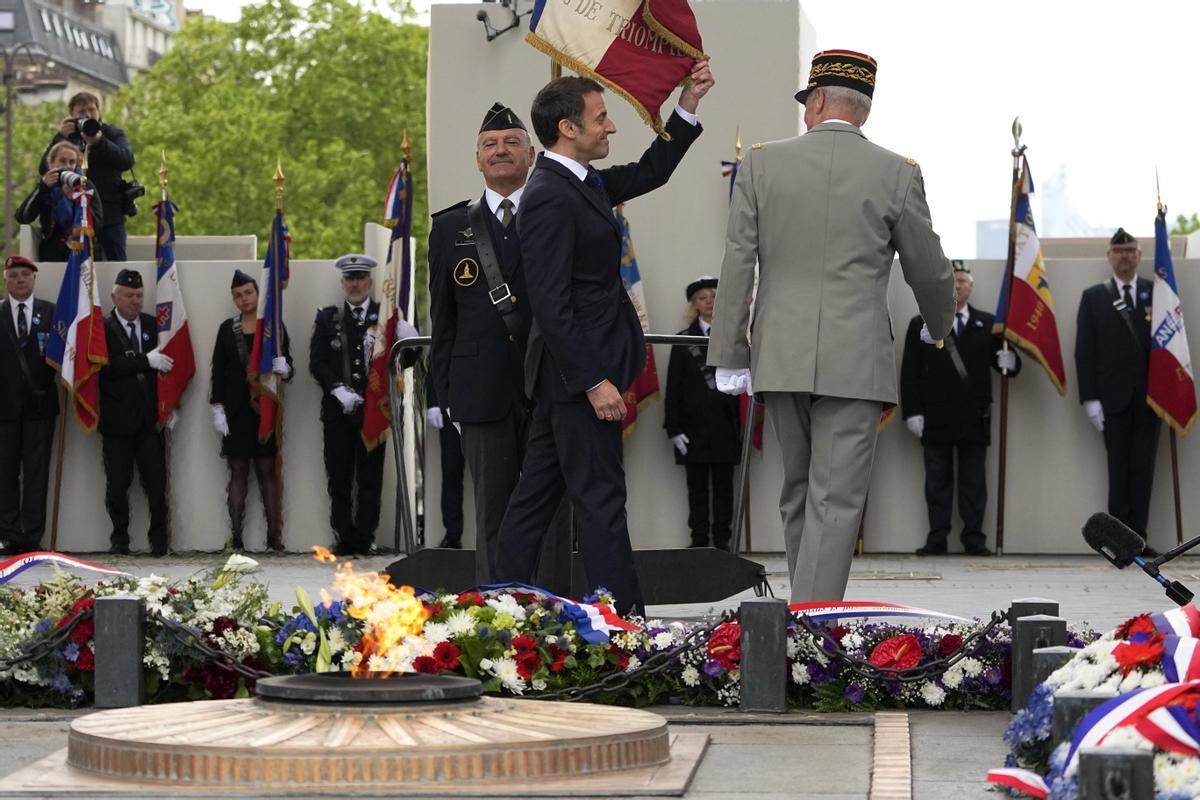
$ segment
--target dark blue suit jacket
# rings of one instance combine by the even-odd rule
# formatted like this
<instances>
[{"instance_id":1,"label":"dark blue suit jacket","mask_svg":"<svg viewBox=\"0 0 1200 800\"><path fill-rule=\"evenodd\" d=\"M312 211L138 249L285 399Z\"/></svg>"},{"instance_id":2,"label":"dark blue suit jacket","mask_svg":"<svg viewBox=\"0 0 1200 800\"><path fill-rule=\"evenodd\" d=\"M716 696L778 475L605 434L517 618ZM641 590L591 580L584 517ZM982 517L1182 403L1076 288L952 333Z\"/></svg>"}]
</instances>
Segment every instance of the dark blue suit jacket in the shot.
<instances>
[{"instance_id":1,"label":"dark blue suit jacket","mask_svg":"<svg viewBox=\"0 0 1200 800\"><path fill-rule=\"evenodd\" d=\"M10 422L22 419L49 419L58 415L58 392L55 385L56 371L44 360L45 348L52 333L51 324L54 312L54 303L32 297L27 308L28 335L24 348L20 351L9 298L0 303L0 375L6 388L0 393L0 421ZM18 360L19 351L23 352L33 385L27 380Z\"/></svg>"},{"instance_id":2,"label":"dark blue suit jacket","mask_svg":"<svg viewBox=\"0 0 1200 800\"><path fill-rule=\"evenodd\" d=\"M1153 281L1139 277L1136 282L1136 307L1131 316L1138 339L1136 344L1119 312L1113 306L1112 279L1084 290L1078 311L1075 356L1081 401L1100 400L1105 413L1111 415L1123 412L1134 402L1143 403L1147 391L1148 357L1150 346L1150 315L1152 304Z\"/></svg>"},{"instance_id":3,"label":"dark blue suit jacket","mask_svg":"<svg viewBox=\"0 0 1200 800\"><path fill-rule=\"evenodd\" d=\"M587 391L607 378L623 393L645 366L645 343L638 318L620 277L621 235L611 207L663 186L701 130L673 113L666 126L671 142L657 137L638 162L599 170L608 199L583 182L565 166L541 154L525 188L517 221L529 301L534 320L525 361L526 392L540 402L580 400Z\"/></svg>"}]
</instances>

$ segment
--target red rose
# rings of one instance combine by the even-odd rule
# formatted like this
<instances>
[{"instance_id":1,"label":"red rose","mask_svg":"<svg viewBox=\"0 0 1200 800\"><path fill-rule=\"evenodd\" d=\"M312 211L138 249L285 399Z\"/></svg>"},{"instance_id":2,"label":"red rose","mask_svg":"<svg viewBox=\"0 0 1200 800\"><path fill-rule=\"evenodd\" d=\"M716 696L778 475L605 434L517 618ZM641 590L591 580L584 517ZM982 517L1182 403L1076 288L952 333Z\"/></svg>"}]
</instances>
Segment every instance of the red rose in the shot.
<instances>
[{"instance_id":1,"label":"red rose","mask_svg":"<svg viewBox=\"0 0 1200 800\"><path fill-rule=\"evenodd\" d=\"M95 664L94 661L94 654L91 648L85 644L80 646L78 655L74 665L76 669L87 672L94 671Z\"/></svg>"},{"instance_id":2,"label":"red rose","mask_svg":"<svg viewBox=\"0 0 1200 800\"><path fill-rule=\"evenodd\" d=\"M458 602L463 604L479 606L485 605L485 601L481 594L473 591L469 591L460 594L457 598Z\"/></svg>"},{"instance_id":3,"label":"red rose","mask_svg":"<svg viewBox=\"0 0 1200 800\"><path fill-rule=\"evenodd\" d=\"M552 661L548 669L552 673L559 673L564 667L564 663L570 652L560 648L555 644L549 644L549 651Z\"/></svg>"},{"instance_id":4,"label":"red rose","mask_svg":"<svg viewBox=\"0 0 1200 800\"><path fill-rule=\"evenodd\" d=\"M526 634L522 634L512 638L512 645L516 650L518 655L535 649L537 644L534 638Z\"/></svg>"},{"instance_id":5,"label":"red rose","mask_svg":"<svg viewBox=\"0 0 1200 800\"><path fill-rule=\"evenodd\" d=\"M962 637L955 634L946 634L941 639L938 646L939 655L943 656L947 656L956 651L962 644Z\"/></svg>"},{"instance_id":6,"label":"red rose","mask_svg":"<svg viewBox=\"0 0 1200 800\"><path fill-rule=\"evenodd\" d=\"M457 668L459 664L460 651L458 647L449 642L442 642L436 645L432 658L436 663L439 670L452 670Z\"/></svg>"},{"instance_id":7,"label":"red rose","mask_svg":"<svg viewBox=\"0 0 1200 800\"><path fill-rule=\"evenodd\" d=\"M1122 670L1122 675L1127 675L1136 668L1143 666L1149 666L1159 663L1163 654L1164 634L1157 634L1147 640L1140 642L1125 641L1120 644L1111 652Z\"/></svg>"},{"instance_id":8,"label":"red rose","mask_svg":"<svg viewBox=\"0 0 1200 800\"><path fill-rule=\"evenodd\" d=\"M434 658L427 656L419 656L413 660L413 667L416 672L428 674L437 674L439 670L438 665Z\"/></svg>"},{"instance_id":9,"label":"red rose","mask_svg":"<svg viewBox=\"0 0 1200 800\"><path fill-rule=\"evenodd\" d=\"M723 668L727 670L736 669L740 659L740 624L735 621L720 624L712 633L706 645L707 652L710 658L719 662Z\"/></svg>"},{"instance_id":10,"label":"red rose","mask_svg":"<svg viewBox=\"0 0 1200 800\"><path fill-rule=\"evenodd\" d=\"M903 634L891 638L879 643L873 650L868 659L875 667L902 670L913 668L919 664L921 656L920 642L914 634Z\"/></svg>"},{"instance_id":11,"label":"red rose","mask_svg":"<svg viewBox=\"0 0 1200 800\"><path fill-rule=\"evenodd\" d=\"M1148 613L1129 618L1117 628L1115 634L1115 638L1122 640L1130 639L1134 634L1143 633L1148 636L1152 636L1158 632Z\"/></svg>"}]
</instances>

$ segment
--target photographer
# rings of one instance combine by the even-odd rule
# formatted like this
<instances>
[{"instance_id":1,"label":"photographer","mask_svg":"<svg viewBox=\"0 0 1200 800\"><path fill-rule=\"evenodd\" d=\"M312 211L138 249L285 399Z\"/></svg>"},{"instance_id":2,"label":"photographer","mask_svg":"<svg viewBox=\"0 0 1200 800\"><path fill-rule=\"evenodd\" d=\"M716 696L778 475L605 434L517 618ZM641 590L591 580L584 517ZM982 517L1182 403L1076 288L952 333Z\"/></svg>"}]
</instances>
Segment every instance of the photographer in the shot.
<instances>
[{"instance_id":1,"label":"photographer","mask_svg":"<svg viewBox=\"0 0 1200 800\"><path fill-rule=\"evenodd\" d=\"M89 92L80 92L71 97L68 105L70 116L64 119L50 144L39 168L39 173L44 174L48 168L50 149L60 142L69 141L82 151L86 146L87 152L89 181L102 200L96 207L103 205L103 226L97 220L95 225L96 243L106 261L126 261L126 235L124 217L136 214L131 197L128 202L121 173L134 167L134 154L123 130L100 120L99 99Z\"/></svg>"},{"instance_id":2,"label":"photographer","mask_svg":"<svg viewBox=\"0 0 1200 800\"><path fill-rule=\"evenodd\" d=\"M51 146L47 158L49 166L32 191L21 204L14 215L18 223L32 225L36 222L40 223L41 239L38 246L38 260L42 262L66 262L69 255L69 241L73 231L75 205L68 196L68 192L82 177L78 169L81 158L81 152L71 142L63 141ZM103 226L104 216L99 192L95 191L91 204L94 231L99 231Z\"/></svg>"}]
</instances>

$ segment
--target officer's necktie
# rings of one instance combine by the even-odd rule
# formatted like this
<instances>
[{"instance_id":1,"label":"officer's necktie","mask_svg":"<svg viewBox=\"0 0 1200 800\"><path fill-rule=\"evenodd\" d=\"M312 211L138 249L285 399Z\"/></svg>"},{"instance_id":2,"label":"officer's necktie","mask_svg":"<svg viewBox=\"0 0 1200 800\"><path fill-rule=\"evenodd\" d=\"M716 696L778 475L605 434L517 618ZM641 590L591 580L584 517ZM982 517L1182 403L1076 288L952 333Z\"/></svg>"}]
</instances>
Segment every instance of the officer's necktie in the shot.
<instances>
[{"instance_id":1,"label":"officer's necktie","mask_svg":"<svg viewBox=\"0 0 1200 800\"><path fill-rule=\"evenodd\" d=\"M513 202L509 199L505 198L500 202L499 206L502 210L500 221L502 227L506 229L511 224L513 217Z\"/></svg>"},{"instance_id":2,"label":"officer's necktie","mask_svg":"<svg viewBox=\"0 0 1200 800\"><path fill-rule=\"evenodd\" d=\"M24 344L28 337L28 326L24 302L18 304L17 308L18 312L17 317L17 331L19 343Z\"/></svg>"},{"instance_id":3,"label":"officer's necktie","mask_svg":"<svg viewBox=\"0 0 1200 800\"><path fill-rule=\"evenodd\" d=\"M965 328L965 312L957 312L956 317L957 321L955 331L956 337L961 337Z\"/></svg>"},{"instance_id":4,"label":"officer's necktie","mask_svg":"<svg viewBox=\"0 0 1200 800\"><path fill-rule=\"evenodd\" d=\"M361 323L363 321L364 309L360 307L353 308L353 313L356 321Z\"/></svg>"},{"instance_id":5,"label":"officer's necktie","mask_svg":"<svg viewBox=\"0 0 1200 800\"><path fill-rule=\"evenodd\" d=\"M1131 313L1135 308L1130 286L1127 284L1122 286L1124 303Z\"/></svg>"},{"instance_id":6,"label":"officer's necktie","mask_svg":"<svg viewBox=\"0 0 1200 800\"><path fill-rule=\"evenodd\" d=\"M139 342L136 331L134 322L127 323L128 333L132 353L139 353L140 349Z\"/></svg>"}]
</instances>

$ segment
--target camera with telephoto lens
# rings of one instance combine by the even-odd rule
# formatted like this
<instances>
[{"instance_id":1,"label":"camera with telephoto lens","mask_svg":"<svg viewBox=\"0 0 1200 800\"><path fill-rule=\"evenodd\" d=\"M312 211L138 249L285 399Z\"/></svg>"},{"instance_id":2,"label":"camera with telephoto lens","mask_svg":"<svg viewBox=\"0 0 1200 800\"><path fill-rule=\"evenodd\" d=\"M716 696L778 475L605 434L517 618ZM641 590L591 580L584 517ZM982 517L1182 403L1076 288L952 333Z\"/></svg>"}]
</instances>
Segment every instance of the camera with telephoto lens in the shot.
<instances>
[{"instance_id":1,"label":"camera with telephoto lens","mask_svg":"<svg viewBox=\"0 0 1200 800\"><path fill-rule=\"evenodd\" d=\"M123 214L128 217L136 216L137 212L136 200L145 195L146 189L135 177L132 181L121 180L121 190L123 202Z\"/></svg>"},{"instance_id":2,"label":"camera with telephoto lens","mask_svg":"<svg viewBox=\"0 0 1200 800\"><path fill-rule=\"evenodd\" d=\"M75 124L77 132L89 136L94 136L100 132L101 126L100 121L86 116L82 116L75 119Z\"/></svg>"},{"instance_id":3,"label":"camera with telephoto lens","mask_svg":"<svg viewBox=\"0 0 1200 800\"><path fill-rule=\"evenodd\" d=\"M83 175L68 169L59 169L59 180L61 185L66 188L74 187L83 179Z\"/></svg>"}]
</instances>

